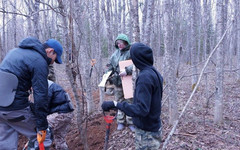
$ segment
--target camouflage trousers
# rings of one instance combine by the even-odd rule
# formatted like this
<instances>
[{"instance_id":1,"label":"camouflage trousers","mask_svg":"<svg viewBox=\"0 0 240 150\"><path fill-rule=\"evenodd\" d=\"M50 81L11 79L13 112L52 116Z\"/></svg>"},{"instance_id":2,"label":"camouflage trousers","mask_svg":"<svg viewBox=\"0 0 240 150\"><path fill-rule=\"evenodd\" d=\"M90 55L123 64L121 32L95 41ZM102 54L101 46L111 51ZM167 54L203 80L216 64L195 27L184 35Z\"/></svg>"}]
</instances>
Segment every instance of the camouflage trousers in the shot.
<instances>
[{"instance_id":1,"label":"camouflage trousers","mask_svg":"<svg viewBox=\"0 0 240 150\"><path fill-rule=\"evenodd\" d=\"M138 150L159 150L159 149L161 142L161 129L157 132L151 132L142 130L138 128L136 128L135 133L135 149Z\"/></svg>"},{"instance_id":2,"label":"camouflage trousers","mask_svg":"<svg viewBox=\"0 0 240 150\"><path fill-rule=\"evenodd\" d=\"M51 63L49 66L49 70L48 79L54 82L56 82L56 78L55 74L54 67Z\"/></svg>"},{"instance_id":3,"label":"camouflage trousers","mask_svg":"<svg viewBox=\"0 0 240 150\"><path fill-rule=\"evenodd\" d=\"M125 102L132 103L133 101L132 97L131 99L126 99L124 98L123 89L120 87L114 86L114 96L116 101L118 102L122 102L127 101ZM132 119L133 118L126 115L125 114L125 113L119 110L118 109L117 118L117 123L119 123L131 125L133 124Z\"/></svg>"},{"instance_id":4,"label":"camouflage trousers","mask_svg":"<svg viewBox=\"0 0 240 150\"><path fill-rule=\"evenodd\" d=\"M68 146L65 140L65 138L70 129L71 125L71 121L73 117L73 112L69 112L71 113L54 113L48 116L47 115L47 119L49 123L49 125L52 129L54 142L55 144L55 148L59 150L68 150Z\"/></svg>"}]
</instances>

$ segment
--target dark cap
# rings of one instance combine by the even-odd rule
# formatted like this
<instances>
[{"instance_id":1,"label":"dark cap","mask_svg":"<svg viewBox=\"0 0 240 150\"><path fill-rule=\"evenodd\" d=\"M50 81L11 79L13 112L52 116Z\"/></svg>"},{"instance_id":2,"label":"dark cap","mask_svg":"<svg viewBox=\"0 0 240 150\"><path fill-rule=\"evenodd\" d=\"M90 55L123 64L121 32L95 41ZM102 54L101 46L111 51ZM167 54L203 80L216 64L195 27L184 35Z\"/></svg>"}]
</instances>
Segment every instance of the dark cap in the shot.
<instances>
[{"instance_id":1,"label":"dark cap","mask_svg":"<svg viewBox=\"0 0 240 150\"><path fill-rule=\"evenodd\" d=\"M61 64L62 64L61 56L63 52L63 49L61 43L54 39L50 39L45 42L49 47L53 48L56 53L57 53L57 59L55 61L56 63Z\"/></svg>"}]
</instances>

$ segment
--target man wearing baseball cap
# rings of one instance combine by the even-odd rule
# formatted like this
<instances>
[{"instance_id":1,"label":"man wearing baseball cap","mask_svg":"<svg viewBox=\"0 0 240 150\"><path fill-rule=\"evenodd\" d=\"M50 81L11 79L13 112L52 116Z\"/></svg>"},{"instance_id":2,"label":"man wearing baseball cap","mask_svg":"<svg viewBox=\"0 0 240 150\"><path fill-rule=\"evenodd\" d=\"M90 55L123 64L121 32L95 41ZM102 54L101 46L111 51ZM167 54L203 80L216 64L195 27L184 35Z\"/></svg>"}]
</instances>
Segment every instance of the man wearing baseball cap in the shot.
<instances>
[{"instance_id":1,"label":"man wearing baseball cap","mask_svg":"<svg viewBox=\"0 0 240 150\"><path fill-rule=\"evenodd\" d=\"M47 40L44 44L45 46L49 46L44 48L46 49L47 48L53 48L54 52L58 55L57 56L55 60L56 63L61 64L62 64L61 56L63 51L63 49L61 45L57 40L53 39L51 39Z\"/></svg>"},{"instance_id":2,"label":"man wearing baseball cap","mask_svg":"<svg viewBox=\"0 0 240 150\"><path fill-rule=\"evenodd\" d=\"M37 138L39 143L44 142L45 149L49 148L52 143L50 139L45 138L48 133L48 124L47 120L48 108L48 83L47 79L48 73L48 66L54 62L61 64L62 62L61 57L63 49L60 43L54 39L49 39L43 45L38 39L31 37L22 40L17 48L10 50L0 65L0 134L0 141L1 149L18 149L18 135L21 134L25 136L30 140L33 140ZM30 107L29 99L28 99L31 86L33 90L34 104ZM38 145L37 141L35 145Z\"/></svg>"}]
</instances>

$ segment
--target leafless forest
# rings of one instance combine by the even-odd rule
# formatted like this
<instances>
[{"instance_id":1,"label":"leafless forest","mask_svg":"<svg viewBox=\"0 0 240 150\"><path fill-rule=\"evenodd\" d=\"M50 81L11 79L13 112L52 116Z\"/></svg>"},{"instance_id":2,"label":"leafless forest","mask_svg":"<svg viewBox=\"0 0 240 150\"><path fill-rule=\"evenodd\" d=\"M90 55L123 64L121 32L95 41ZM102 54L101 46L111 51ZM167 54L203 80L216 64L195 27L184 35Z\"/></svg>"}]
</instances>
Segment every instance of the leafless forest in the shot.
<instances>
[{"instance_id":1,"label":"leafless forest","mask_svg":"<svg viewBox=\"0 0 240 150\"><path fill-rule=\"evenodd\" d=\"M153 50L155 60L154 65L164 77L164 96L162 102L163 141L160 149L240 149L240 130L239 126L240 120L240 69L240 0L98 0L0 0L0 63L9 50L17 46L22 39L31 36L37 37L43 42L50 38L58 39L64 47L63 59L64 63L61 67L57 65L53 66L57 74L57 82L70 92L75 103L76 129L79 134L78 142L71 143L71 136L68 142L72 144L72 149L102 149L102 145L91 146L91 141L87 139L88 135L97 133L86 132L91 125L88 120L101 116L100 106L101 102L109 98L104 94L104 90L98 88L108 59L114 51L114 41L119 33L127 34L132 43L141 42L150 46ZM109 149L134 149L134 144L131 140L133 135L125 133L118 133L128 143L123 146L119 144L122 140L114 141L114 137L110 143L115 146ZM91 64L92 59L96 59L96 64ZM92 76L89 75L92 67ZM117 136L114 131L113 136Z\"/></svg>"}]
</instances>

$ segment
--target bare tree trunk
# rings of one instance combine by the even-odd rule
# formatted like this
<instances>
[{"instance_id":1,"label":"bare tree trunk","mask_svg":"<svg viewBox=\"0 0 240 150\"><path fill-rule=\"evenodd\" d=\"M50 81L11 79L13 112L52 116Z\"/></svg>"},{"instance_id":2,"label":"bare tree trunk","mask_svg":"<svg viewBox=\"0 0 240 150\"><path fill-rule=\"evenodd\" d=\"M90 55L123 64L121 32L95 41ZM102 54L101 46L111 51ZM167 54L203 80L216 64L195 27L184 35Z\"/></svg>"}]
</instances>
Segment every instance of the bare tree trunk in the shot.
<instances>
[{"instance_id":1,"label":"bare tree trunk","mask_svg":"<svg viewBox=\"0 0 240 150\"><path fill-rule=\"evenodd\" d=\"M123 19L122 24L122 32L126 33L126 4L125 0L123 0L122 3L123 3L122 6L122 12L123 14L122 21Z\"/></svg>"},{"instance_id":2,"label":"bare tree trunk","mask_svg":"<svg viewBox=\"0 0 240 150\"><path fill-rule=\"evenodd\" d=\"M113 51L113 41L112 34L113 36L112 30L112 26L111 22L112 23L110 18L112 18L111 15L111 1L109 0L107 0L106 4L107 4L105 7L105 3L106 2L102 1L102 7L101 7L103 12L104 12L106 24L106 27L108 40L107 45L108 43L108 56L112 56L111 55ZM107 11L106 9L107 7Z\"/></svg>"},{"instance_id":3,"label":"bare tree trunk","mask_svg":"<svg viewBox=\"0 0 240 150\"><path fill-rule=\"evenodd\" d=\"M214 111L214 121L216 124L220 124L222 122L223 116L223 78L224 80L223 71L223 67L224 63L223 58L223 44L221 43L218 48L218 50L216 53L217 57L216 62L216 93ZM223 17L224 13L223 2L222 0L218 0L217 2L216 9L217 13L216 14L217 22L216 27L217 37L217 41L219 41L223 34Z\"/></svg>"},{"instance_id":4,"label":"bare tree trunk","mask_svg":"<svg viewBox=\"0 0 240 150\"><path fill-rule=\"evenodd\" d=\"M29 17L27 17L27 35L29 36L33 36L32 24L31 20L31 16L29 15ZM32 10L31 5L33 5L32 2L32 0L24 0L25 3L28 9L28 14L31 14L32 14L33 11Z\"/></svg>"},{"instance_id":5,"label":"bare tree trunk","mask_svg":"<svg viewBox=\"0 0 240 150\"><path fill-rule=\"evenodd\" d=\"M2 41L3 45L2 48L3 50L2 54L2 58L4 58L7 52L6 41L6 32L5 23L6 23L5 21L6 17L5 19L6 13L3 13L2 22L3 25L2 30ZM2 5L3 9L5 9L6 1L7 0L2 0Z\"/></svg>"},{"instance_id":6,"label":"bare tree trunk","mask_svg":"<svg viewBox=\"0 0 240 150\"><path fill-rule=\"evenodd\" d=\"M237 27L236 20L233 24L232 29L231 27L231 31L230 31L232 36L230 36L230 46L228 54L228 59L229 69L232 70L233 68L233 60L231 60L235 57L233 57L234 51L235 48L237 43L235 39L236 39L236 32L234 30L237 28L236 25Z\"/></svg>"},{"instance_id":7,"label":"bare tree trunk","mask_svg":"<svg viewBox=\"0 0 240 150\"><path fill-rule=\"evenodd\" d=\"M143 7L142 18L141 34L141 39L143 40L145 35L146 29L145 31L146 26L145 22L146 22L148 6L148 0L145 0Z\"/></svg>"},{"instance_id":8,"label":"bare tree trunk","mask_svg":"<svg viewBox=\"0 0 240 150\"><path fill-rule=\"evenodd\" d=\"M150 40L152 28L153 15L154 11L154 1L156 0L148 0L147 12L146 27L146 31L144 37L145 38L141 40L143 40L145 44L150 45Z\"/></svg>"},{"instance_id":9,"label":"bare tree trunk","mask_svg":"<svg viewBox=\"0 0 240 150\"><path fill-rule=\"evenodd\" d=\"M16 15L15 13L13 16L13 33L14 31L13 35L13 39L14 47L17 47L17 24ZM14 0L13 7L13 12L16 13L17 9L16 11L16 4L17 6L16 0Z\"/></svg>"},{"instance_id":10,"label":"bare tree trunk","mask_svg":"<svg viewBox=\"0 0 240 150\"><path fill-rule=\"evenodd\" d=\"M114 18L113 23L113 31L114 37L113 35L114 38L118 36L116 35L120 32L119 31L121 28L119 30L118 26L119 22L118 21L118 9L117 0L114 0L114 3L112 4L114 4L112 8L114 9L114 12L112 16L114 17L113 20Z\"/></svg>"},{"instance_id":11,"label":"bare tree trunk","mask_svg":"<svg viewBox=\"0 0 240 150\"><path fill-rule=\"evenodd\" d=\"M190 17L191 21L190 19L191 28L190 32L191 32L190 36L191 42L190 41L191 53L191 64L192 66L196 66L196 67L193 67L192 68L192 74L197 74L197 69L196 63L197 65L197 44L196 40L197 32L196 34L197 28L197 13L196 15L197 11L197 8L196 8L199 3L199 1L197 0L195 1L190 1L190 12L191 16ZM193 75L192 78L192 90L196 84L198 78L197 75Z\"/></svg>"},{"instance_id":12,"label":"bare tree trunk","mask_svg":"<svg viewBox=\"0 0 240 150\"><path fill-rule=\"evenodd\" d=\"M117 14L118 18L117 21L118 19L118 34L124 32L124 31L120 30L123 28L121 27L125 25L123 24L122 24L121 20L122 16L121 18L122 13L122 9L121 2L123 0L118 0L118 4L117 7L118 5L118 10Z\"/></svg>"},{"instance_id":13,"label":"bare tree trunk","mask_svg":"<svg viewBox=\"0 0 240 150\"><path fill-rule=\"evenodd\" d=\"M34 22L34 31L35 37L39 38L39 30L40 32L39 27L39 6L40 0L35 0L34 7L33 24Z\"/></svg>"},{"instance_id":14,"label":"bare tree trunk","mask_svg":"<svg viewBox=\"0 0 240 150\"><path fill-rule=\"evenodd\" d=\"M78 90L76 79L76 72L79 73L76 65L75 67L74 64L70 64L69 59L69 54L67 50L67 53L65 57L66 62L66 70L68 77L69 80L71 84L76 102L77 106L77 121L78 129L81 135L82 142L84 146L84 149L88 149L87 136L86 130L83 130L84 128L82 124L84 122L83 119L83 112L81 112L85 109L81 109L81 106L78 92L77 88ZM66 8L65 9L66 4L61 0L58 0L59 7L60 9L60 13L62 17L63 28L64 30L64 36L62 37L66 38L63 40L66 42L65 49L70 49L71 47L70 41L71 37L68 28L68 23L67 19ZM84 96L81 96L83 97L82 101L84 101ZM82 82L80 79L80 83L82 83ZM81 75L80 78L81 79ZM83 93L81 94L83 95ZM83 90L83 87L82 88Z\"/></svg>"},{"instance_id":15,"label":"bare tree trunk","mask_svg":"<svg viewBox=\"0 0 240 150\"><path fill-rule=\"evenodd\" d=\"M133 38L132 43L136 42L140 42L140 33L139 22L138 7L138 0L134 0L130 1L132 0L129 1L130 7L130 17L132 21L133 27ZM138 75L138 69L134 66L133 65L132 77L133 91L135 87L135 82Z\"/></svg>"},{"instance_id":16,"label":"bare tree trunk","mask_svg":"<svg viewBox=\"0 0 240 150\"><path fill-rule=\"evenodd\" d=\"M95 54L96 58L96 59L98 62L96 63L96 67L98 71L97 70L97 75L96 79L97 77L96 83L100 83L102 75L103 65L102 56L103 58L102 53L102 51L100 43L101 43L100 40L101 29L102 30L100 27L101 27L100 18L101 18L100 15L100 2L101 1L97 2L95 6L96 18L95 24L96 28L96 56ZM99 92L100 96L100 100L99 104L100 104L98 107L99 111L101 109L100 105L101 105L104 99L104 93L103 89L100 88Z\"/></svg>"},{"instance_id":17,"label":"bare tree trunk","mask_svg":"<svg viewBox=\"0 0 240 150\"><path fill-rule=\"evenodd\" d=\"M239 12L240 4L239 0L235 0L234 3L235 1L235 12L234 10L235 14L234 13L235 17L234 15L235 22L234 29L235 34L234 38L235 37L233 40L235 41L234 48L235 53L236 51L237 57L237 69L239 69L237 72L237 78L238 82L240 79L240 42L239 44L240 36L240 30L239 32L240 27L239 22L240 24L240 17L239 19L240 14Z\"/></svg>"},{"instance_id":18,"label":"bare tree trunk","mask_svg":"<svg viewBox=\"0 0 240 150\"><path fill-rule=\"evenodd\" d=\"M131 1L130 2L130 6L131 16L132 14L131 18L133 19L133 42L140 42L140 33L139 22L138 7L138 0L133 0Z\"/></svg>"},{"instance_id":19,"label":"bare tree trunk","mask_svg":"<svg viewBox=\"0 0 240 150\"><path fill-rule=\"evenodd\" d=\"M172 18L171 13L172 15L172 5L170 1L168 0L164 0L163 5L164 3L164 17L165 37L164 41L165 45L165 61L166 65L165 66L166 70L165 78L166 84L168 85L167 92L168 96L169 94L169 123L173 125L176 120L177 120L178 116L178 108L176 82L175 62L174 61L174 51L172 43L173 36L171 31L171 27L173 26L171 18Z\"/></svg>"},{"instance_id":20,"label":"bare tree trunk","mask_svg":"<svg viewBox=\"0 0 240 150\"><path fill-rule=\"evenodd\" d=\"M205 60L207 56L207 41L208 35L207 37L208 27L207 29L208 25L208 21L209 17L208 14L209 14L208 10L209 12L208 7L207 0L204 0L203 3L203 33L204 31L203 36L203 59Z\"/></svg>"}]
</instances>

